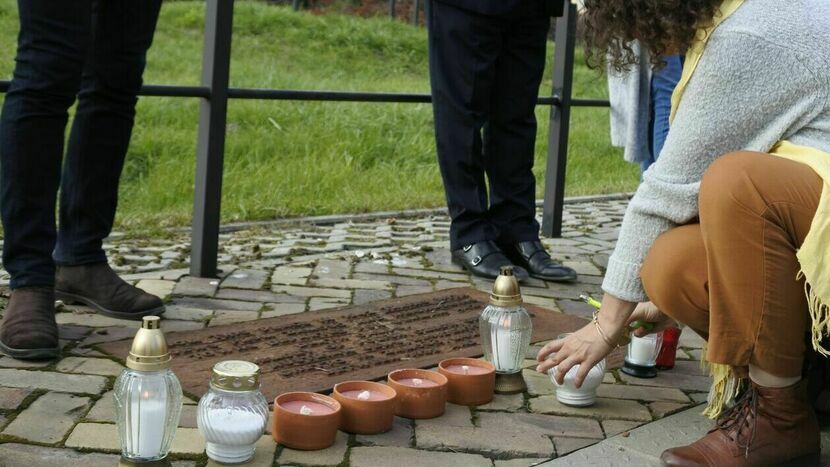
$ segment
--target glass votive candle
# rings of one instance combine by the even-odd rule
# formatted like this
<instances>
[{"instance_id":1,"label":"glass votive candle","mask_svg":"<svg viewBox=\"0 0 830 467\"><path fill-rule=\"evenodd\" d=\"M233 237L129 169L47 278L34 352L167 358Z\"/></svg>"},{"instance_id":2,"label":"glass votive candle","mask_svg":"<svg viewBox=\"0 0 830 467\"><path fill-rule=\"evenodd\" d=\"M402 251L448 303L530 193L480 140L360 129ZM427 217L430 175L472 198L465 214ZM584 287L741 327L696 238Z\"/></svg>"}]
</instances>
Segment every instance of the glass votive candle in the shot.
<instances>
[{"instance_id":1,"label":"glass votive candle","mask_svg":"<svg viewBox=\"0 0 830 467\"><path fill-rule=\"evenodd\" d=\"M581 365L575 365L565 374L562 385L559 385L556 380L558 369L557 367L551 368L548 372L552 382L556 388L556 399L563 404L571 406L582 407L593 405L596 401L597 395L597 390L603 380L607 362L603 359L589 370L581 386L578 389L575 384L575 379Z\"/></svg>"},{"instance_id":2,"label":"glass votive candle","mask_svg":"<svg viewBox=\"0 0 830 467\"><path fill-rule=\"evenodd\" d=\"M217 462L228 464L244 463L253 457L256 443L265 432L269 414L268 403L260 389L260 371L257 365L244 361L222 361L214 366L209 389L199 401L197 417L197 427L206 440L206 452L209 458Z\"/></svg>"},{"instance_id":3,"label":"glass votive candle","mask_svg":"<svg viewBox=\"0 0 830 467\"><path fill-rule=\"evenodd\" d=\"M341 407L340 403L331 397L309 392L292 392L280 395L275 399L274 406L273 438L277 443L292 449L303 450L316 450L328 448L334 444L340 423Z\"/></svg>"},{"instance_id":4,"label":"glass votive candle","mask_svg":"<svg viewBox=\"0 0 830 467\"><path fill-rule=\"evenodd\" d=\"M486 404L493 400L496 376L494 365L486 361L470 358L452 358L444 360L439 363L439 372L447 378L448 382L447 386L448 402L460 405L475 406Z\"/></svg>"},{"instance_id":5,"label":"glass votive candle","mask_svg":"<svg viewBox=\"0 0 830 467\"><path fill-rule=\"evenodd\" d=\"M657 376L656 360L662 343L662 332L647 335L643 337L638 337L632 334L630 343L628 344L627 353L621 372L639 378L652 378Z\"/></svg>"},{"instance_id":6,"label":"glass votive candle","mask_svg":"<svg viewBox=\"0 0 830 467\"><path fill-rule=\"evenodd\" d=\"M393 388L379 383L366 381L349 381L335 385L332 395L342 406L340 429L346 432L358 434L377 434L390 430L393 426L395 411L395 401L397 394Z\"/></svg>"},{"instance_id":7,"label":"glass votive candle","mask_svg":"<svg viewBox=\"0 0 830 467\"><path fill-rule=\"evenodd\" d=\"M428 419L440 416L444 414L447 398L447 378L442 374L432 371L417 369L402 369L391 372L388 376L388 384L397 392L396 405L396 415L412 419Z\"/></svg>"}]
</instances>

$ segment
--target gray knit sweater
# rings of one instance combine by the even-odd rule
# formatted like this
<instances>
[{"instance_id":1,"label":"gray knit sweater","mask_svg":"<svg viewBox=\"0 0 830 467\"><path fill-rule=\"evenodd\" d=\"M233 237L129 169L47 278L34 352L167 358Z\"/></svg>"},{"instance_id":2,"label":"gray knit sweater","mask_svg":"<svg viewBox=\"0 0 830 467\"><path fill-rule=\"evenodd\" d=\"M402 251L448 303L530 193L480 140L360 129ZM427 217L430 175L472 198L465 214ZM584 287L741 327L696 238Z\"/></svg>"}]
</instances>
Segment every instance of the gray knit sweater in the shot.
<instances>
[{"instance_id":1,"label":"gray knit sweater","mask_svg":"<svg viewBox=\"0 0 830 467\"><path fill-rule=\"evenodd\" d=\"M647 170L625 216L616 248L609 262L603 286L605 292L622 299L635 302L647 300L640 278L640 268L652 244L661 233L692 220L698 215L698 192L703 173L718 156L740 149L768 152L777 141L784 140L830 152L830 0L746 0L744 4L715 30L687 87L658 161Z\"/></svg>"}]
</instances>

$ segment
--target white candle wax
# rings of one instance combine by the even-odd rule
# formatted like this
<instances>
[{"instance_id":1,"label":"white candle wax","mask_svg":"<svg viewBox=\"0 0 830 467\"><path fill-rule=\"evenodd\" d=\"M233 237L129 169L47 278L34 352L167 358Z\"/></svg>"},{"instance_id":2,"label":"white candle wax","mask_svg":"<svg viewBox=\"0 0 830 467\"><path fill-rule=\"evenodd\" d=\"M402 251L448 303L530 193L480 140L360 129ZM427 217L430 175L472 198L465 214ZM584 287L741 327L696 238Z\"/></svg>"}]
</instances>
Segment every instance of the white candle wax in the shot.
<instances>
[{"instance_id":1,"label":"white candle wax","mask_svg":"<svg viewBox=\"0 0 830 467\"><path fill-rule=\"evenodd\" d=\"M655 365L656 350L655 348L656 344L655 340L651 335L644 338L633 336L629 346L628 361L636 365L649 366Z\"/></svg>"},{"instance_id":2,"label":"white candle wax","mask_svg":"<svg viewBox=\"0 0 830 467\"><path fill-rule=\"evenodd\" d=\"M207 415L209 426L203 428L210 436L209 442L220 444L243 445L256 443L265 431L266 419L259 414L243 410L214 409L209 411Z\"/></svg>"},{"instance_id":3,"label":"white candle wax","mask_svg":"<svg viewBox=\"0 0 830 467\"><path fill-rule=\"evenodd\" d=\"M510 330L510 316L504 316L493 328L491 339L494 345L493 352L493 363L497 371L502 372L515 370L515 355L516 351L513 347L513 342Z\"/></svg>"},{"instance_id":4,"label":"white candle wax","mask_svg":"<svg viewBox=\"0 0 830 467\"><path fill-rule=\"evenodd\" d=\"M141 458L155 458L160 454L165 430L165 423L167 412L166 393L153 397L151 393L145 391L138 394L138 397L134 397L130 404L130 408L128 413L131 436L127 439L128 451L136 453Z\"/></svg>"}]
</instances>

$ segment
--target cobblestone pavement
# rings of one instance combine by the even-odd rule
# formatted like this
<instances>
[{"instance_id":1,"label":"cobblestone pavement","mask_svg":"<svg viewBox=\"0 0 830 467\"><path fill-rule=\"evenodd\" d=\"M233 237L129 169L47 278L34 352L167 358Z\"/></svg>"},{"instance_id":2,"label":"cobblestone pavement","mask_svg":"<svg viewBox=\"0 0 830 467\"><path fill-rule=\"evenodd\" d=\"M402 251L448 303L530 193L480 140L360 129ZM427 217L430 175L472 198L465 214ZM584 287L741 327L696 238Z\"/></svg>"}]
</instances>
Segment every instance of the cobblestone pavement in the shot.
<instances>
[{"instance_id":1,"label":"cobblestone pavement","mask_svg":"<svg viewBox=\"0 0 830 467\"><path fill-rule=\"evenodd\" d=\"M349 305L455 287L475 287L488 291L492 283L472 277L449 261L447 234L449 223L445 215L335 223L329 226L255 227L221 235L220 277L212 280L188 277L189 238L184 234L158 240L114 234L106 246L114 267L128 280L166 300L168 308L161 326L166 331L181 331ZM263 437L252 465L430 466L529 466L559 457L559 462L613 464L623 460L618 442L639 426L660 427L660 419L679 412L696 427L702 423L698 408L689 413L683 411L704 401L710 383L697 364L703 341L687 330L682 335L676 368L650 380L638 380L614 371L607 373L596 406L574 409L557 403L549 378L528 369L523 372L529 390L524 394L497 397L491 404L473 409L449 405L446 416L428 421L397 420L393 430L380 436L351 436L341 433L332 448L315 452L300 452L276 446L268 436ZM30 364L0 357L0 465L15 466L57 466L72 461L88 467L116 465L118 448L111 389L122 365L94 349L94 344L131 337L139 324L96 315L88 308L58 304L57 315L65 356L57 361ZM525 301L570 314L589 316L591 309L576 299L583 290L600 295L599 286L627 201L619 198L567 204L563 238L543 240L554 256L580 273L579 284L549 284L533 279L523 286ZM212 465L203 454L204 443L195 426L195 400L186 400L171 456L179 466ZM655 463L654 455L635 453L625 463ZM653 445L649 436L633 436L627 439L644 439Z\"/></svg>"}]
</instances>

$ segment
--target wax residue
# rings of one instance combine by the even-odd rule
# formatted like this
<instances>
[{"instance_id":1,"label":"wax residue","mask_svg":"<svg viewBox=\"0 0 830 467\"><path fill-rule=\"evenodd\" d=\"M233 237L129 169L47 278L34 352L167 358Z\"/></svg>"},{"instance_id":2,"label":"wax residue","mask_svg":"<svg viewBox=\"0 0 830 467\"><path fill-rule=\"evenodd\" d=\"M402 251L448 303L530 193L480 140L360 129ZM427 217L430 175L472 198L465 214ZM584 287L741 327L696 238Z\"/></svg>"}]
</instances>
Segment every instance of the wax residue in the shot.
<instances>
[{"instance_id":1,"label":"wax residue","mask_svg":"<svg viewBox=\"0 0 830 467\"><path fill-rule=\"evenodd\" d=\"M311 415L313 414L313 410L309 407L305 405L303 405L300 410L300 413L303 415Z\"/></svg>"}]
</instances>

